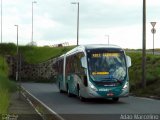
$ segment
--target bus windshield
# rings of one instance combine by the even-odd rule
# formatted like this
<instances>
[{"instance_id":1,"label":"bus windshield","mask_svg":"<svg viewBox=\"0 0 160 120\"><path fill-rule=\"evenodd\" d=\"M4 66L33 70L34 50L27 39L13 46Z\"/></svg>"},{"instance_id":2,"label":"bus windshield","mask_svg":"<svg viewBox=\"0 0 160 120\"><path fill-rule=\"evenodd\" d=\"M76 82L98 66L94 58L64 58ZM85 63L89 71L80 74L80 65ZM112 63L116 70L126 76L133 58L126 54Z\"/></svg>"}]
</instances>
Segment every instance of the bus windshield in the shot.
<instances>
[{"instance_id":1,"label":"bus windshield","mask_svg":"<svg viewBox=\"0 0 160 120\"><path fill-rule=\"evenodd\" d=\"M124 52L122 51L114 51L96 50L88 50L87 54L88 58L88 66L89 74L93 81L114 81L123 81L125 78L127 74L127 70L126 65Z\"/></svg>"}]
</instances>

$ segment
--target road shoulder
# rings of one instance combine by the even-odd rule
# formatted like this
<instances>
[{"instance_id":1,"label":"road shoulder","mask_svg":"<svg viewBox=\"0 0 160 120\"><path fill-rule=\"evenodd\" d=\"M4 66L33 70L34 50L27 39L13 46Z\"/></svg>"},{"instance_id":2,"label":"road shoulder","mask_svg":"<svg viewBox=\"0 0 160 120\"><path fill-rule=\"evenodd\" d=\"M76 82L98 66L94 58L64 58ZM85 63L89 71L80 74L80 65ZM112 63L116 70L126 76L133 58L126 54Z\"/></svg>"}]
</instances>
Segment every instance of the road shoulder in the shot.
<instances>
[{"instance_id":1,"label":"road shoulder","mask_svg":"<svg viewBox=\"0 0 160 120\"><path fill-rule=\"evenodd\" d=\"M8 112L10 116L18 117L18 120L42 120L42 118L38 115L34 109L22 95L17 92L13 93L12 92L10 99L10 104Z\"/></svg>"}]
</instances>

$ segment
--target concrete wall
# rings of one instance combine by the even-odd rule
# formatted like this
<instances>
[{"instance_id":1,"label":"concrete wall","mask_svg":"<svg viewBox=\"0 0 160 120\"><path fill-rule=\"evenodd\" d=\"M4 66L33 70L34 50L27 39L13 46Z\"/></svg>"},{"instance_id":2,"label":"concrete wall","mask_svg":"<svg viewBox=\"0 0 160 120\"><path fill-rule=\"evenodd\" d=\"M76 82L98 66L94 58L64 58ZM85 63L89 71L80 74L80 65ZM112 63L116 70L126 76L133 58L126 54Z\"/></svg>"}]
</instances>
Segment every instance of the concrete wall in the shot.
<instances>
[{"instance_id":1,"label":"concrete wall","mask_svg":"<svg viewBox=\"0 0 160 120\"><path fill-rule=\"evenodd\" d=\"M24 60L21 56L21 69L19 66L19 74L20 78L18 79L21 79L23 81L28 81L33 80L37 81L41 80L39 81L46 80L52 80L56 73L54 68L53 67L54 62L55 64L55 60L54 58L46 61L46 62L41 63L37 64L30 64L25 61ZM8 65L9 65L9 77L13 79L16 79L17 63L17 57L15 56L6 56Z\"/></svg>"}]
</instances>

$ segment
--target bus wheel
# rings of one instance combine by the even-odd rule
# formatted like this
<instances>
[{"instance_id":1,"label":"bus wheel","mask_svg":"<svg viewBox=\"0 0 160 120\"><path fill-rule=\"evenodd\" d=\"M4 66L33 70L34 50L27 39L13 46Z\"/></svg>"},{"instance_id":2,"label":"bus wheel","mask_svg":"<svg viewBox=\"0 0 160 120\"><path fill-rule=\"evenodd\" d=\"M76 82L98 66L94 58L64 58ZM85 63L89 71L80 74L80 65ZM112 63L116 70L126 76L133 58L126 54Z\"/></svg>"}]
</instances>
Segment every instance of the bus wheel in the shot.
<instances>
[{"instance_id":1,"label":"bus wheel","mask_svg":"<svg viewBox=\"0 0 160 120\"><path fill-rule=\"evenodd\" d=\"M85 102L87 100L85 98L81 96L79 87L77 90L78 90L77 93L78 91L78 96L81 101Z\"/></svg>"},{"instance_id":2,"label":"bus wheel","mask_svg":"<svg viewBox=\"0 0 160 120\"><path fill-rule=\"evenodd\" d=\"M67 93L68 97L72 97L72 93L71 95L68 85L67 86Z\"/></svg>"},{"instance_id":3,"label":"bus wheel","mask_svg":"<svg viewBox=\"0 0 160 120\"><path fill-rule=\"evenodd\" d=\"M117 97L111 99L115 102L118 102L119 100L119 98Z\"/></svg>"},{"instance_id":4,"label":"bus wheel","mask_svg":"<svg viewBox=\"0 0 160 120\"><path fill-rule=\"evenodd\" d=\"M60 81L58 87L59 88L59 92L62 93L63 93L63 89L62 91L60 87Z\"/></svg>"}]
</instances>

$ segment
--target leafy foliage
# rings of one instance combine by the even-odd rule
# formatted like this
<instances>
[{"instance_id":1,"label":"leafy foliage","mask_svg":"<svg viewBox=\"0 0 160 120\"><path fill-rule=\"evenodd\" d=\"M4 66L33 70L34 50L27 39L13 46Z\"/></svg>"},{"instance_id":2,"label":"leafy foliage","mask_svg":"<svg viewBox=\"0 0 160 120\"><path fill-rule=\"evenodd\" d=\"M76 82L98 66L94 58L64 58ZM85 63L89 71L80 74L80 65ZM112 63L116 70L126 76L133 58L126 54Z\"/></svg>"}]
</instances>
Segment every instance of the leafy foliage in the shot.
<instances>
[{"instance_id":1,"label":"leafy foliage","mask_svg":"<svg viewBox=\"0 0 160 120\"><path fill-rule=\"evenodd\" d=\"M131 57L132 61L132 65L130 69L129 67L129 72L131 88L131 92L141 95L155 95L160 96L160 88L159 90L160 82L160 55L157 55L147 54L146 59L146 76L147 88L145 89L142 88L142 70L142 55L139 53L126 53Z\"/></svg>"},{"instance_id":2,"label":"leafy foliage","mask_svg":"<svg viewBox=\"0 0 160 120\"><path fill-rule=\"evenodd\" d=\"M4 43L0 44L0 54L3 55L15 55L16 53L16 49L17 49L15 44L11 43L5 44L7 43Z\"/></svg>"},{"instance_id":3,"label":"leafy foliage","mask_svg":"<svg viewBox=\"0 0 160 120\"><path fill-rule=\"evenodd\" d=\"M8 113L7 112L9 104L10 93L16 91L16 85L12 80L11 82L8 78L8 67L6 62L4 58L5 57L0 56L0 114Z\"/></svg>"},{"instance_id":4,"label":"leafy foliage","mask_svg":"<svg viewBox=\"0 0 160 120\"><path fill-rule=\"evenodd\" d=\"M57 57L60 56L60 55L65 53L74 47L75 46L67 47L40 47L25 46L21 47L21 52L27 62L32 63L37 63L45 61L51 58Z\"/></svg>"}]
</instances>

